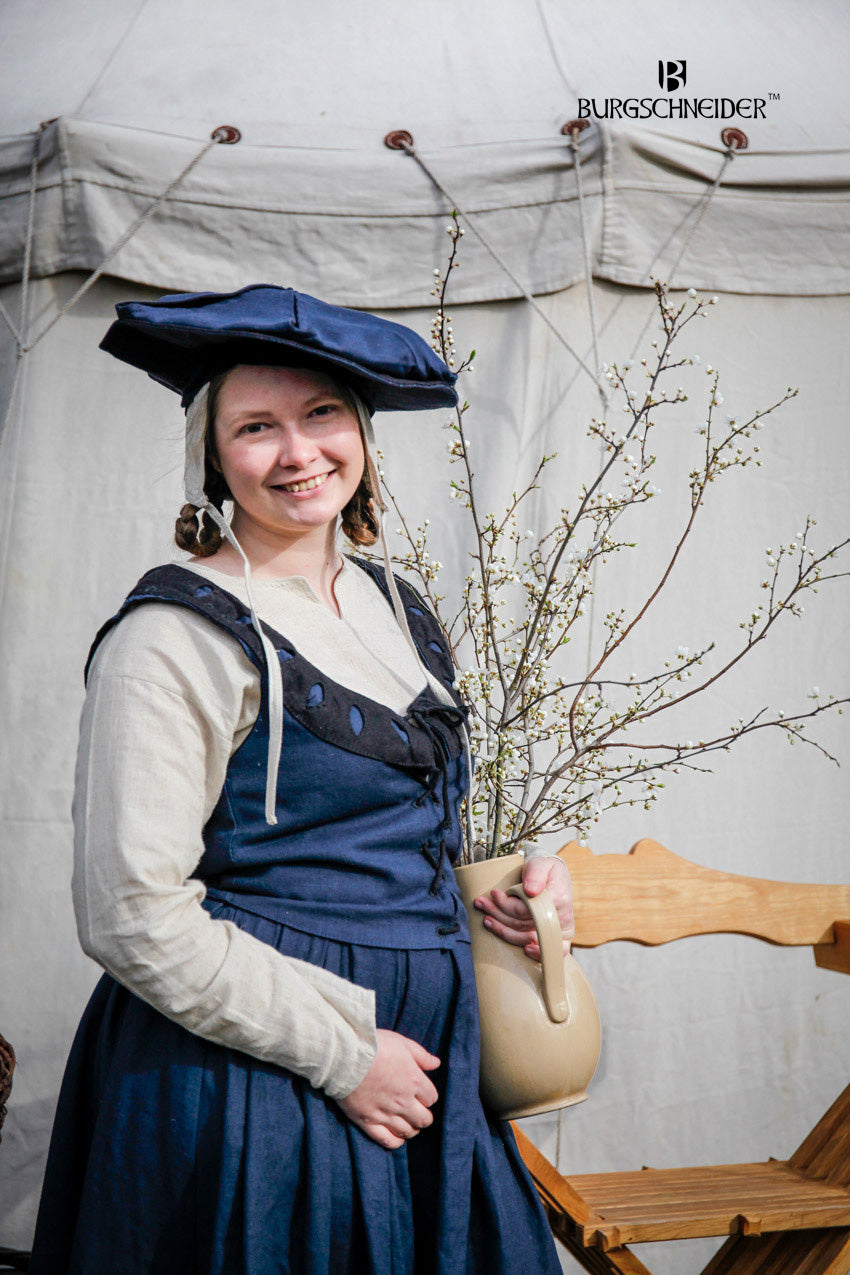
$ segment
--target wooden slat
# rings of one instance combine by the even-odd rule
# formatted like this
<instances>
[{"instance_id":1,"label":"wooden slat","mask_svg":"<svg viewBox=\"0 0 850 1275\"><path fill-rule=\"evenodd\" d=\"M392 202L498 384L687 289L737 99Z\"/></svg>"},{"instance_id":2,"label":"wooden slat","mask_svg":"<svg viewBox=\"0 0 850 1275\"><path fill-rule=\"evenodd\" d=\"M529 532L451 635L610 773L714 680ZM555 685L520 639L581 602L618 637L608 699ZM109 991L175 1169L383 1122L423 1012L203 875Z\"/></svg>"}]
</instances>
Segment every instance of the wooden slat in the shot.
<instances>
[{"instance_id":1,"label":"wooden slat","mask_svg":"<svg viewBox=\"0 0 850 1275\"><path fill-rule=\"evenodd\" d=\"M809 1179L779 1161L757 1164L569 1176L566 1181L585 1204L592 1217L578 1226L578 1236L585 1245L618 1246L630 1243L817 1227L850 1226L850 1190ZM602 1222L592 1221L594 1213Z\"/></svg>"},{"instance_id":2,"label":"wooden slat","mask_svg":"<svg viewBox=\"0 0 850 1275\"><path fill-rule=\"evenodd\" d=\"M584 1246L571 1228L565 1215L544 1204L552 1233L563 1245L579 1265L591 1275L653 1275L632 1251L624 1247L611 1248L606 1251L595 1247L589 1248Z\"/></svg>"},{"instance_id":3,"label":"wooden slat","mask_svg":"<svg viewBox=\"0 0 850 1275\"><path fill-rule=\"evenodd\" d=\"M652 840L641 840L625 855L597 855L573 841L559 851L571 871L576 905L576 946L587 948L622 938L653 945L696 934L737 932L785 945L835 946L837 920L850 916L850 885L818 885L775 882L712 870L686 861Z\"/></svg>"},{"instance_id":4,"label":"wooden slat","mask_svg":"<svg viewBox=\"0 0 850 1275\"><path fill-rule=\"evenodd\" d=\"M850 1270L850 1229L831 1229L779 1233L763 1236L756 1239L735 1237L729 1239L702 1270L701 1275L847 1275Z\"/></svg>"}]
</instances>

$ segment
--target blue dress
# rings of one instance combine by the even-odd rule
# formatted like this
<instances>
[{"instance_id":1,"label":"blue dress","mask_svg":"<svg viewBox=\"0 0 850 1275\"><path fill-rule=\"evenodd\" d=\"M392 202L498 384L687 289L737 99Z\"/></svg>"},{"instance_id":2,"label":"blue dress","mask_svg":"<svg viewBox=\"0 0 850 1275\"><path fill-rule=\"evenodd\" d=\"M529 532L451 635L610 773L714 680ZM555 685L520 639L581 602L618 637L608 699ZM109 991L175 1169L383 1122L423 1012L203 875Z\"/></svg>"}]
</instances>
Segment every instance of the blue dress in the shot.
<instances>
[{"instance_id":1,"label":"blue dress","mask_svg":"<svg viewBox=\"0 0 850 1275\"><path fill-rule=\"evenodd\" d=\"M466 917L450 870L462 845L458 807L468 784L462 742L463 704L443 705L429 687L401 715L330 680L279 634L267 629L281 662L284 681L284 731L275 827L263 818L268 716L265 686L257 723L231 759L220 800L204 832L205 851L195 874L206 883L205 908L279 950L375 991L377 1027L401 1032L441 1058L433 1124L393 1152L382 1148L350 1122L334 1102L299 1075L203 1039L171 1021L105 974L96 988L77 1032L60 1094L35 1237L31 1275L484 1275L559 1275L560 1267L540 1203L507 1124L492 1118L479 1102L477 1004ZM261 671L265 660L247 610L237 598L179 566L148 572L95 642L132 607L159 600L190 608L231 634ZM454 671L441 631L417 593L398 581L414 641L428 667L450 689ZM376 565L355 559L386 594L384 574Z\"/></svg>"}]
</instances>

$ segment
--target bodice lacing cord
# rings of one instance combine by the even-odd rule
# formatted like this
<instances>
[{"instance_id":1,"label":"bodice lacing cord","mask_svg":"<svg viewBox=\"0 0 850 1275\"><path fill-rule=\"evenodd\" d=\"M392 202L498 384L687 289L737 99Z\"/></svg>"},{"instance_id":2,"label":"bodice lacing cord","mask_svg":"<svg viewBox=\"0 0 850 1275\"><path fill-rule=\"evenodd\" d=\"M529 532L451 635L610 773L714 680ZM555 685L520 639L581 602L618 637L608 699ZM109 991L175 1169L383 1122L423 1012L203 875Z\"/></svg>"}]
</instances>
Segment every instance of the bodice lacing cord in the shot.
<instances>
[{"instance_id":1,"label":"bodice lacing cord","mask_svg":"<svg viewBox=\"0 0 850 1275\"><path fill-rule=\"evenodd\" d=\"M464 728L464 712L455 705L439 704L410 710L410 715L432 742L437 765L429 774L424 792L413 804L419 805L439 787L443 806L443 817L438 829L437 853L435 857L431 852L435 847L433 841L428 840L422 843L420 850L433 870L434 874L429 890L436 895L447 871L452 865L445 838L452 828L452 806L448 767L451 757L449 747L440 725ZM445 934L455 932L460 928L458 924L454 923L440 929L440 933ZM452 892L454 916L458 911L457 899Z\"/></svg>"}]
</instances>

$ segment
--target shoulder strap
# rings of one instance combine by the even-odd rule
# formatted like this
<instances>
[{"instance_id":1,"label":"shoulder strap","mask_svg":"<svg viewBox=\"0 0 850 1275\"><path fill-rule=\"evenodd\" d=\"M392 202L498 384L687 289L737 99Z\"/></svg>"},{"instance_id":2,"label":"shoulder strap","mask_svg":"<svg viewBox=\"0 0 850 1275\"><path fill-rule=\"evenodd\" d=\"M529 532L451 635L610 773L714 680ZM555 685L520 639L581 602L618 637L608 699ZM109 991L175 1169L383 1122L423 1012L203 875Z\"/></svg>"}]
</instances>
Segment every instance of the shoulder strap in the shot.
<instances>
[{"instance_id":1,"label":"shoulder strap","mask_svg":"<svg viewBox=\"0 0 850 1275\"><path fill-rule=\"evenodd\" d=\"M220 586L177 564L154 568L143 576L125 600L118 612L105 623L98 632L90 649L85 668L86 679L95 653L103 639L128 612L147 602L165 602L183 606L208 619L233 636L256 666L262 671L265 665L260 639L252 626L250 612L239 599Z\"/></svg>"},{"instance_id":2,"label":"shoulder strap","mask_svg":"<svg viewBox=\"0 0 850 1275\"><path fill-rule=\"evenodd\" d=\"M429 671L451 690L455 677L455 671L447 640L442 627L424 599L407 579L395 573L394 577L402 599L413 639ZM375 582L391 605L391 598L384 567L375 561L352 555L350 560L367 573Z\"/></svg>"},{"instance_id":3,"label":"shoulder strap","mask_svg":"<svg viewBox=\"0 0 850 1275\"><path fill-rule=\"evenodd\" d=\"M264 624L282 665L286 684L285 711L318 738L351 752L419 772L430 772L440 762L433 730L420 719L434 709L434 692L426 688L413 703L407 714L397 714L384 705L350 691L323 674L284 637ZM94 654L106 634L129 611L148 602L165 602L185 607L213 622L235 639L262 674L265 669L265 659L247 607L236 596L188 569L175 564L153 569L140 579L117 613L98 631L86 665L86 675ZM413 589L401 580L414 639L431 669L450 689L454 670L444 641L441 646L439 625ZM446 725L450 755L457 756L462 749L462 733L453 718ZM262 706L257 725L268 729ZM379 587L386 588L382 572L374 577ZM455 690L450 691L460 709L462 704ZM267 698L263 688L263 707Z\"/></svg>"}]
</instances>

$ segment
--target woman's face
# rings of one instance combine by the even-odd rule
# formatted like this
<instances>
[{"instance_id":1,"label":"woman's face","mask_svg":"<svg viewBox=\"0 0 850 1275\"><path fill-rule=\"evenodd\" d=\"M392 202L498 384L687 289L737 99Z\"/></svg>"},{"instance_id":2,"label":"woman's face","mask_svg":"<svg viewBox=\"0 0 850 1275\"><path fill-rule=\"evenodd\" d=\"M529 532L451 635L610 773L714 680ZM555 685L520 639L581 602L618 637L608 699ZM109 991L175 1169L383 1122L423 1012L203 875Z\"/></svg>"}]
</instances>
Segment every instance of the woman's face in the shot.
<instances>
[{"instance_id":1,"label":"woman's face","mask_svg":"<svg viewBox=\"0 0 850 1275\"><path fill-rule=\"evenodd\" d=\"M229 372L219 390L215 411L214 438L219 466L236 504L233 523L237 536L247 523L264 532L291 538L330 524L355 493L364 472L364 450L357 417L331 378L323 373L289 368L240 365Z\"/></svg>"}]
</instances>

